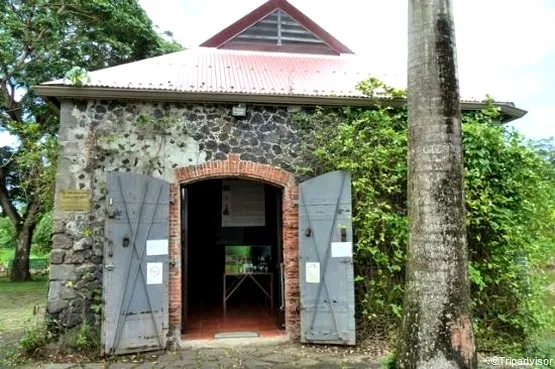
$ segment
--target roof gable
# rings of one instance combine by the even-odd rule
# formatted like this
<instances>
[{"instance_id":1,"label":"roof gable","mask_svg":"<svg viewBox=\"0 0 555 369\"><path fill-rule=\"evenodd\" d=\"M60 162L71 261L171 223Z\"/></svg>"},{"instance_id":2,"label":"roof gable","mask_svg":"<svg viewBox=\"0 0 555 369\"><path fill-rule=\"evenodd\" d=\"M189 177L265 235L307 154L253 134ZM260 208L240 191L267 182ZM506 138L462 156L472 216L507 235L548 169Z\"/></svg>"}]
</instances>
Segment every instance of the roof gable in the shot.
<instances>
[{"instance_id":1,"label":"roof gable","mask_svg":"<svg viewBox=\"0 0 555 369\"><path fill-rule=\"evenodd\" d=\"M354 54L350 49L285 0L270 0L204 42L200 46L217 48L262 51L295 52L310 54Z\"/></svg>"}]
</instances>

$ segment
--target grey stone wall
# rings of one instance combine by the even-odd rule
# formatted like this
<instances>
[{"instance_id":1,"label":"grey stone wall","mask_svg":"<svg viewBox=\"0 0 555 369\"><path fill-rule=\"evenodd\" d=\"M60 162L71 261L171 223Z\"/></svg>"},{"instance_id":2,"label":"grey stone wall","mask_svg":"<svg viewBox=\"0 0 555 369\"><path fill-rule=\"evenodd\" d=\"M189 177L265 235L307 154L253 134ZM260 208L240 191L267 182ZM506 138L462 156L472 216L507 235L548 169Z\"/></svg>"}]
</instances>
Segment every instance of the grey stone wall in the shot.
<instances>
[{"instance_id":1,"label":"grey stone wall","mask_svg":"<svg viewBox=\"0 0 555 369\"><path fill-rule=\"evenodd\" d=\"M109 171L126 171L152 175L174 183L176 168L203 163L207 161L225 159L230 152L240 154L241 159L273 165L294 173L294 167L301 164L298 155L301 149L301 142L285 107L247 106L247 117L237 119L231 115L231 105L198 105L159 103L139 103L107 101L92 101L80 102L66 101L62 103L59 139L60 144L56 185L57 200L61 190L81 189L90 191L91 207L89 211L69 212L55 208L53 243L47 311L49 316L67 327L77 326L83 319L98 325L101 317L91 306L94 300L101 298L104 237L103 231L106 188L105 173Z\"/></svg>"}]
</instances>

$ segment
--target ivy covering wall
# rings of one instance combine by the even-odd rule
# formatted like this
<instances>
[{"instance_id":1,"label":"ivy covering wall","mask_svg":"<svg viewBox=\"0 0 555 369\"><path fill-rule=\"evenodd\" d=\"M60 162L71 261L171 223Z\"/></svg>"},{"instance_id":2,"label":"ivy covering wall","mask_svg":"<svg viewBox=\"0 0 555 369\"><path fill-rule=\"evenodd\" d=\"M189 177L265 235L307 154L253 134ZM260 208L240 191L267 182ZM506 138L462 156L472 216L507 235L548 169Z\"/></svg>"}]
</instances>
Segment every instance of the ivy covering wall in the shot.
<instances>
[{"instance_id":1,"label":"ivy covering wall","mask_svg":"<svg viewBox=\"0 0 555 369\"><path fill-rule=\"evenodd\" d=\"M553 166L515 132L501 124L498 110L492 106L488 110L463 113L463 135L465 174L465 188L473 318L479 351L502 350L520 351L532 349L542 334L552 328L552 308L547 307L543 298L542 267L554 252L555 228L555 172ZM315 175L338 168L352 171L353 187L355 257L358 327L362 337L395 335L401 316L408 228L406 189L407 175L407 113L405 108L379 107L373 108L318 109L297 115L295 120L305 139L304 156L309 165L297 170ZM369 95L378 88L388 96L397 96L402 93L371 80L364 88L370 89Z\"/></svg>"}]
</instances>

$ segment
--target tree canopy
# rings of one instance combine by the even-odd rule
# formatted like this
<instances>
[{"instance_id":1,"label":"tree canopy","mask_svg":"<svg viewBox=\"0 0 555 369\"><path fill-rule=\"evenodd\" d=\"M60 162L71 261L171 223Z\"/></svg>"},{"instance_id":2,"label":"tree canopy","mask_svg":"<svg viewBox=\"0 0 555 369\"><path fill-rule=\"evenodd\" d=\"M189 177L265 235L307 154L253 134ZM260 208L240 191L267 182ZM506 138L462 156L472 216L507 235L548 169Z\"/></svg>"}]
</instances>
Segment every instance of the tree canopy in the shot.
<instances>
[{"instance_id":1,"label":"tree canopy","mask_svg":"<svg viewBox=\"0 0 555 369\"><path fill-rule=\"evenodd\" d=\"M41 213L50 208L52 203L57 146L56 139L58 124L57 113L33 92L33 86L43 82L62 77L73 68L94 70L150 57L181 49L177 43L166 40L156 32L152 23L136 0L5 0L0 5L0 131L8 132L17 140L17 145L0 150L0 204L4 214L13 222L17 235L17 250L12 280L23 280L29 278L27 257L33 232Z\"/></svg>"}]
</instances>

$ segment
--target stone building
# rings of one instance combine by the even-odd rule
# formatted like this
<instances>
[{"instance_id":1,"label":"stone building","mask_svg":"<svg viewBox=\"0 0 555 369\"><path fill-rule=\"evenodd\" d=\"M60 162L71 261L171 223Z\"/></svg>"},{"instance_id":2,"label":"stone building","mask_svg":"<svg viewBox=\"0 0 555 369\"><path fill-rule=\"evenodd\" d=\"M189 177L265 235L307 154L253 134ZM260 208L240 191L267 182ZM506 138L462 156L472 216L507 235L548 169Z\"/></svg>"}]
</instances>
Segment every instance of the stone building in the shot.
<instances>
[{"instance_id":1,"label":"stone building","mask_svg":"<svg viewBox=\"0 0 555 369\"><path fill-rule=\"evenodd\" d=\"M302 144L291 116L301 108L320 106L363 106L371 104L354 86L369 75L356 54L284 0L271 0L194 49L91 72L82 86L62 79L37 86L36 90L60 110L59 154L47 312L66 327L78 326L84 319L100 323L105 353L138 351L165 346L169 339L176 342L236 334L302 339L300 295L304 280L321 277L299 266L299 240L310 237L310 228L299 229L299 184L303 179L296 174ZM507 122L526 114L510 103L497 104ZM350 323L354 315L352 293L345 295L347 307L337 307ZM348 341L336 327L338 337L326 338L326 331L321 329L322 342ZM223 290L235 280L244 284L229 297ZM462 109L475 110L485 107L481 102L463 101ZM350 241L351 231L332 233L340 241ZM239 250L240 256L230 253L226 246L250 246ZM250 257L247 263L232 265L236 257ZM348 277L338 288L353 291ZM242 275L257 271L260 275L242 280ZM222 304L228 309L222 318ZM350 334L355 327L347 323Z\"/></svg>"}]
</instances>

